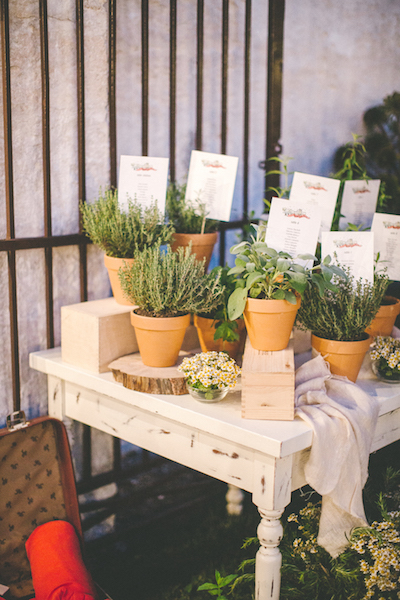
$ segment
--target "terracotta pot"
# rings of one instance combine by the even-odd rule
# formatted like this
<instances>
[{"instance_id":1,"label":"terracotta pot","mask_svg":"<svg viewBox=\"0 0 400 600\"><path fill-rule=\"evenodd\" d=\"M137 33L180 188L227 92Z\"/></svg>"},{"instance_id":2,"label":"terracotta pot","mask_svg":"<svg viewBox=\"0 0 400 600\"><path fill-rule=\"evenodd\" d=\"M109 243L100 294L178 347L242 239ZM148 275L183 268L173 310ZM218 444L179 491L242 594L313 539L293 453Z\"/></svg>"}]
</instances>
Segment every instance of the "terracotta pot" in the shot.
<instances>
[{"instance_id":1,"label":"terracotta pot","mask_svg":"<svg viewBox=\"0 0 400 600\"><path fill-rule=\"evenodd\" d=\"M366 338L360 341L339 341L320 338L314 335L311 336L311 342L312 348L321 354L325 360L329 363L332 374L346 376L350 381L355 382L363 362L366 353L369 349L372 339L368 334L365 334Z\"/></svg>"},{"instance_id":2,"label":"terracotta pot","mask_svg":"<svg viewBox=\"0 0 400 600\"><path fill-rule=\"evenodd\" d=\"M175 365L182 345L186 330L190 323L190 314L176 317L147 317L139 315L134 311L131 312L131 323L134 327L137 341L142 361L146 365L152 367L169 367Z\"/></svg>"},{"instance_id":3,"label":"terracotta pot","mask_svg":"<svg viewBox=\"0 0 400 600\"><path fill-rule=\"evenodd\" d=\"M255 349L263 351L276 351L285 349L288 344L298 309L300 308L301 298L298 297L296 305L291 304L285 300L279 300L259 299L248 298L246 304L244 314L244 318L247 331L251 344Z\"/></svg>"},{"instance_id":4,"label":"terracotta pot","mask_svg":"<svg viewBox=\"0 0 400 600\"><path fill-rule=\"evenodd\" d=\"M239 340L235 342L227 342L220 339L214 341L215 327L215 321L211 318L206 318L195 315L194 318L194 324L196 327L202 352L213 351L224 351L228 352L229 356L236 361L238 357L243 351L246 333L244 321L243 319L237 319L238 326Z\"/></svg>"},{"instance_id":5,"label":"terracotta pot","mask_svg":"<svg viewBox=\"0 0 400 600\"><path fill-rule=\"evenodd\" d=\"M192 240L192 253L196 254L197 260L203 260L204 256L206 258L205 267L206 271L209 265L215 244L218 238L218 231L213 233L197 234L187 234L177 233L173 234L172 239L171 247L174 252L176 251L178 247L187 247Z\"/></svg>"},{"instance_id":6,"label":"terracotta pot","mask_svg":"<svg viewBox=\"0 0 400 600\"><path fill-rule=\"evenodd\" d=\"M370 325L366 330L366 333L372 336L390 336L394 326L397 317L400 313L400 300L394 297L389 296L385 296L384 301L390 303L381 305L376 315Z\"/></svg>"},{"instance_id":7,"label":"terracotta pot","mask_svg":"<svg viewBox=\"0 0 400 600\"><path fill-rule=\"evenodd\" d=\"M114 298L118 304L124 305L128 305L133 306L134 304L125 298L122 291L121 286L119 279L118 274L119 269L124 266L124 262L129 265L133 263L134 259L132 258L123 259L119 258L111 257L105 254L104 259L104 263L107 269Z\"/></svg>"}]
</instances>

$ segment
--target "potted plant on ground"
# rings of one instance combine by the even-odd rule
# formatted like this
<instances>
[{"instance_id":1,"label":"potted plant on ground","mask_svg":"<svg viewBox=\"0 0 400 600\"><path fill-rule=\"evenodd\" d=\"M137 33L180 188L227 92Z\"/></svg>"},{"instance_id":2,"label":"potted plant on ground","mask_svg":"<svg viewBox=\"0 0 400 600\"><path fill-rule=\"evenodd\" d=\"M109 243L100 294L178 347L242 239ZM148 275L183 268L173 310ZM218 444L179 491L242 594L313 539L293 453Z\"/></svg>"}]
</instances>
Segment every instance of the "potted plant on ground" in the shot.
<instances>
[{"instance_id":1,"label":"potted plant on ground","mask_svg":"<svg viewBox=\"0 0 400 600\"><path fill-rule=\"evenodd\" d=\"M359 280L355 281L353 276L347 270L347 279L339 281L335 292L327 289L321 297L314 283L304 292L304 301L297 315L297 326L301 329L307 329L312 331L311 341L312 347L324 357L330 364L332 373L345 376L355 382L363 361L364 357L370 346L371 337L365 332L378 310L387 287L389 277L384 273L375 273L373 285Z\"/></svg>"},{"instance_id":2,"label":"potted plant on ground","mask_svg":"<svg viewBox=\"0 0 400 600\"><path fill-rule=\"evenodd\" d=\"M187 247L191 241L192 245L192 251L200 261L206 258L205 267L207 270L215 244L218 238L218 221L207 219L207 213L205 204L201 203L199 199L191 201L185 198L186 186L173 182L168 187L166 199L166 213L169 221L172 225L174 229L171 245L174 252L179 247Z\"/></svg>"},{"instance_id":3,"label":"potted plant on ground","mask_svg":"<svg viewBox=\"0 0 400 600\"><path fill-rule=\"evenodd\" d=\"M236 275L228 275L229 267L223 267L219 266L214 268L211 272L212 275L220 278L220 283L224 288L220 303L213 312L206 313L202 311L200 314L194 316L194 325L196 326L201 348L203 352L212 351L226 351L232 359L237 360L244 348L245 336L245 326L243 318L239 318L233 321L228 318L228 299L230 295L234 290L236 286Z\"/></svg>"},{"instance_id":4,"label":"potted plant on ground","mask_svg":"<svg viewBox=\"0 0 400 600\"><path fill-rule=\"evenodd\" d=\"M142 207L139 203L129 200L126 210L119 205L117 190L107 189L103 193L100 189L99 198L93 203L80 203L83 228L92 242L105 252L104 261L107 268L114 297L119 304L127 305L132 304L122 294L118 277L118 273L123 261L128 263L133 261L135 251L157 244L164 244L169 242L173 231L172 226L164 223L164 218L155 203L148 207Z\"/></svg>"},{"instance_id":5,"label":"potted plant on ground","mask_svg":"<svg viewBox=\"0 0 400 600\"><path fill-rule=\"evenodd\" d=\"M313 282L317 293L323 294L326 289L336 289L331 282L333 275L345 276L341 269L330 263L330 257L326 257L322 263L309 268L303 266L304 261L314 262L316 257L308 254L297 256L298 261L285 252L278 252L264 243L265 227L253 225L257 237L251 236L251 241L244 241L232 247L229 251L236 256L235 265L228 273L237 276L236 288L231 294L228 301L228 315L230 320L235 320L243 314L247 331L251 344L256 350L273 351L285 349L288 344L293 326L304 292Z\"/></svg>"},{"instance_id":6,"label":"potted plant on ground","mask_svg":"<svg viewBox=\"0 0 400 600\"><path fill-rule=\"evenodd\" d=\"M220 303L223 290L218 278L204 272L204 262L197 261L190 248L180 248L174 253L169 245L164 252L157 246L135 253L135 261L130 265L125 265L120 271L119 276L125 296L130 300L134 299L137 306L131 313L131 322L135 329L139 349L143 363L148 366L157 367L172 366L176 363L186 330L190 322L190 314L202 311L210 312Z\"/></svg>"}]
</instances>

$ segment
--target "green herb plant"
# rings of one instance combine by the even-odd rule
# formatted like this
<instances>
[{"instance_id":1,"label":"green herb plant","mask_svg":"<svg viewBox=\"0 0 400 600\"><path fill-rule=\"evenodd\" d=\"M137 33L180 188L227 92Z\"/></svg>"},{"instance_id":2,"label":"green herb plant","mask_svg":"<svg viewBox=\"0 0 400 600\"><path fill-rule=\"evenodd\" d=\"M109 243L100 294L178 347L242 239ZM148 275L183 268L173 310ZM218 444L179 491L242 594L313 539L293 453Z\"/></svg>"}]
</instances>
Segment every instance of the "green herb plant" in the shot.
<instances>
[{"instance_id":1,"label":"green herb plant","mask_svg":"<svg viewBox=\"0 0 400 600\"><path fill-rule=\"evenodd\" d=\"M333 291L337 288L331 282L333 275L340 277L345 277L343 270L332 264L329 255L320 263L308 268L300 264L287 253L269 248L265 241L265 227L253 225L257 237L251 236L251 241L244 241L232 247L229 251L236 256L235 265L228 273L237 277L235 290L231 294L228 301L228 319L235 320L243 314L248 296L252 298L285 300L292 304L297 304L296 293L303 297L306 290L313 284L318 295L323 295L327 288ZM316 257L310 254L306 254L296 257L302 261L316 262Z\"/></svg>"},{"instance_id":2,"label":"green herb plant","mask_svg":"<svg viewBox=\"0 0 400 600\"><path fill-rule=\"evenodd\" d=\"M266 191L268 196L264 201L268 213L271 205L271 197L288 198L290 193L291 186L289 184L289 177L294 173L289 171L288 165L292 157L285 156L279 157L274 157L267 159L267 162L272 161L278 163L278 168L281 164L282 169L274 168L265 173L265 177L278 174L283 181L283 186L269 186Z\"/></svg>"},{"instance_id":3,"label":"green herb plant","mask_svg":"<svg viewBox=\"0 0 400 600\"><path fill-rule=\"evenodd\" d=\"M92 242L103 250L108 256L118 258L133 258L135 251L142 251L143 247L169 243L173 232L171 225L164 224L164 217L157 207L156 203L144 208L138 202L129 200L126 210L118 204L118 190L106 189L104 193L100 190L98 199L93 203L80 203L83 228Z\"/></svg>"},{"instance_id":4,"label":"green herb plant","mask_svg":"<svg viewBox=\"0 0 400 600\"><path fill-rule=\"evenodd\" d=\"M159 246L154 246L135 253L135 260L132 265L125 264L119 273L122 289L126 297L139 306L138 314L151 317L166 317L177 316L189 313L210 312L220 304L224 289L220 284L219 277L205 273L204 262L197 261L195 255L191 254L191 246L178 248L176 252L172 251L169 245L165 251L160 251Z\"/></svg>"},{"instance_id":5,"label":"green herb plant","mask_svg":"<svg viewBox=\"0 0 400 600\"><path fill-rule=\"evenodd\" d=\"M365 329L369 326L377 312L387 288L389 280L385 272L375 272L373 285L360 279L355 280L349 269L344 268L347 278L337 282L335 292L327 288L321 296L314 282L305 290L304 298L296 317L296 325L303 330L309 330L318 337L340 341L357 341L365 339Z\"/></svg>"},{"instance_id":6,"label":"green herb plant","mask_svg":"<svg viewBox=\"0 0 400 600\"><path fill-rule=\"evenodd\" d=\"M230 320L228 314L228 301L229 297L236 287L236 276L232 274L229 274L230 269L226 265L225 267L217 266L209 273L219 279L221 285L224 289L221 298L221 302L212 312L207 314L202 312L200 316L213 319L215 323L215 327L214 340L217 341L219 339L226 342L234 342L239 340L238 325L236 320Z\"/></svg>"},{"instance_id":7,"label":"green herb plant","mask_svg":"<svg viewBox=\"0 0 400 600\"><path fill-rule=\"evenodd\" d=\"M207 212L206 205L200 201L200 199L189 200L185 198L186 190L186 184L179 184L175 182L171 182L168 186L166 200L166 213L169 221L174 228L176 233L187 233L194 234L215 232L218 228L219 222L211 219L207 219Z\"/></svg>"}]
</instances>

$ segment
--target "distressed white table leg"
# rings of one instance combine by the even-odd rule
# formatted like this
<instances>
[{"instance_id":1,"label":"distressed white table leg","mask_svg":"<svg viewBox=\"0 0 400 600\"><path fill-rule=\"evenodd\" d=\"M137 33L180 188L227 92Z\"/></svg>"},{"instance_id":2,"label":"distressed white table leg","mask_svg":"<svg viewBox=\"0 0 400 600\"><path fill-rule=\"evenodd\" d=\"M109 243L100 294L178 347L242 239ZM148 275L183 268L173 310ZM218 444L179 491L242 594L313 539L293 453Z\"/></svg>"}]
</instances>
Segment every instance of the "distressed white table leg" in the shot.
<instances>
[{"instance_id":1,"label":"distressed white table leg","mask_svg":"<svg viewBox=\"0 0 400 600\"><path fill-rule=\"evenodd\" d=\"M283 532L283 528L280 520L283 510L274 510L270 511L262 509L258 509L262 518L257 530L258 537L261 544L256 556L256 564L255 568L256 584L255 596L256 600L279 600L280 590L280 582L281 578L280 571L282 563L282 556L279 549L279 544L282 538Z\"/></svg>"},{"instance_id":2,"label":"distressed white table leg","mask_svg":"<svg viewBox=\"0 0 400 600\"><path fill-rule=\"evenodd\" d=\"M52 375L48 375L48 414L51 416L61 420L63 419L65 411L64 407L65 403L65 382L61 379Z\"/></svg>"},{"instance_id":3,"label":"distressed white table leg","mask_svg":"<svg viewBox=\"0 0 400 600\"><path fill-rule=\"evenodd\" d=\"M228 484L228 489L227 493L225 497L227 502L227 510L228 514L233 515L241 515L243 508L243 503L244 495L242 490L232 484Z\"/></svg>"}]
</instances>

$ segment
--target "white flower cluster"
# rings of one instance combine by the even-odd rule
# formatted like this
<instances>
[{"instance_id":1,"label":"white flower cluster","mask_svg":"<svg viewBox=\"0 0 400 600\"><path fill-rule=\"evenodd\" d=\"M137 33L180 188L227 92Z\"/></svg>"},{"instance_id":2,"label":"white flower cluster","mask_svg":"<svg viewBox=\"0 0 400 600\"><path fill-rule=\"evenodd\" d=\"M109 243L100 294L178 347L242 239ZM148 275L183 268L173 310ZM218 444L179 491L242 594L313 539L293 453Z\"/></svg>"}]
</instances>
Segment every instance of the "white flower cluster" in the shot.
<instances>
[{"instance_id":1,"label":"white flower cluster","mask_svg":"<svg viewBox=\"0 0 400 600\"><path fill-rule=\"evenodd\" d=\"M387 336L378 336L375 340L374 348L370 354L372 360L384 360L384 361L390 369L396 369L400 371L400 340Z\"/></svg>"},{"instance_id":2,"label":"white flower cluster","mask_svg":"<svg viewBox=\"0 0 400 600\"><path fill-rule=\"evenodd\" d=\"M374 597L376 593L382 592L389 591L398 591L400 582L400 534L395 528L394 524L389 521L373 522L371 529L363 530L360 534L353 537L350 545L353 550L365 557L360 562L360 570L365 576L365 584L367 591L362 600L368 600ZM396 596L400 597L399 592Z\"/></svg>"},{"instance_id":3,"label":"white flower cluster","mask_svg":"<svg viewBox=\"0 0 400 600\"><path fill-rule=\"evenodd\" d=\"M235 361L225 352L220 352L211 351L199 353L192 357L185 357L178 369L186 375L189 385L196 387L211 389L218 389L233 388L241 371Z\"/></svg>"}]
</instances>

